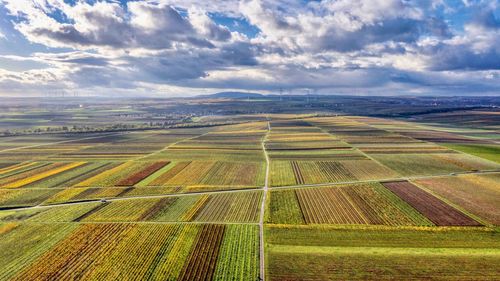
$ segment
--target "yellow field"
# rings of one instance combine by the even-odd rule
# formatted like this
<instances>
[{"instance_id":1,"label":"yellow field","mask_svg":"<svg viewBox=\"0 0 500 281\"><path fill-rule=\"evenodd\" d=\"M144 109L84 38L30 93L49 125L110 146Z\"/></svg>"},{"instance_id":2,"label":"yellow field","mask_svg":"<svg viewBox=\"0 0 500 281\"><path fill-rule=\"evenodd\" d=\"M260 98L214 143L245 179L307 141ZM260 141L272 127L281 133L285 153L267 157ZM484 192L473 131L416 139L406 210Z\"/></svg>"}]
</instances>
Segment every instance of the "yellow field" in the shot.
<instances>
[{"instance_id":1,"label":"yellow field","mask_svg":"<svg viewBox=\"0 0 500 281\"><path fill-rule=\"evenodd\" d=\"M10 183L6 188L18 188L31 183L57 174L77 167L82 165L86 163L87 162L76 162L74 163L70 163L65 165L36 175Z\"/></svg>"}]
</instances>

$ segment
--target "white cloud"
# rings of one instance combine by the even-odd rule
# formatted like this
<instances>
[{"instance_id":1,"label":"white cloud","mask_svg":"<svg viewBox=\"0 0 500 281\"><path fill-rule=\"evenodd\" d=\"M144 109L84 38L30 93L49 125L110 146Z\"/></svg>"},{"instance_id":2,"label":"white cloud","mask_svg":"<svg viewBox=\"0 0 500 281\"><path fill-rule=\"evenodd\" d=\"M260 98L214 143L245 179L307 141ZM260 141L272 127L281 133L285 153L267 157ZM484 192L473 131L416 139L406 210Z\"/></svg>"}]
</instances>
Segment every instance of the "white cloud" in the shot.
<instances>
[{"instance_id":1,"label":"white cloud","mask_svg":"<svg viewBox=\"0 0 500 281\"><path fill-rule=\"evenodd\" d=\"M13 25L29 42L41 44L39 51L26 57L6 56L0 57L11 65L0 67L0 91L8 89L49 88L111 89L115 92L128 93L133 89L170 94L185 89L191 93L223 88L268 91L282 87L299 89L316 88L321 90L346 93L351 89L356 92L379 92L384 89L397 92L454 89L460 88L464 91L485 90L500 89L494 78L500 68L499 21L492 12L496 7L493 1L468 2L462 9L471 9L471 14L478 14L463 26L463 30L454 30L438 11L442 6L447 14L459 11L442 0L422 1L388 0L327 0L306 2L298 0L238 0L219 1L163 0L129 1L126 7L118 1L78 1L72 5L60 0L0 0L10 14ZM259 31L256 37L231 30L231 17L248 22ZM217 17L224 17L226 21L217 21Z\"/></svg>"},{"instance_id":2,"label":"white cloud","mask_svg":"<svg viewBox=\"0 0 500 281\"><path fill-rule=\"evenodd\" d=\"M198 48L213 47L212 43L206 38L196 32L188 18L183 17L171 6L164 4L155 4L148 2L129 2L127 9L117 3L99 1L93 4L89 4L85 2L78 2L73 6L54 0L50 3L43 1L38 2L25 0L4 0L5 5L12 15L16 15L22 20L14 26L31 41L53 47L64 47L90 49L100 48L123 49L145 48L150 49L161 49L172 48L177 44L200 47ZM63 15L61 19L55 19L48 14L57 11Z\"/></svg>"}]
</instances>

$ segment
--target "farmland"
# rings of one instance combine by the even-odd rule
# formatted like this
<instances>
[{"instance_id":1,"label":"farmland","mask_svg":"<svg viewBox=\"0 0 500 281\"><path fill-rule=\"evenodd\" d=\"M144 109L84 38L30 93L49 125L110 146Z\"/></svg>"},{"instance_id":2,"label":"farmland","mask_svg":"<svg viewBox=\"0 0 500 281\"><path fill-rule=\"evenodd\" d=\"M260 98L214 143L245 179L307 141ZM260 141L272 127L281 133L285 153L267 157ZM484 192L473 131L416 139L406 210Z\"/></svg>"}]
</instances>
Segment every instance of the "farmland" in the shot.
<instances>
[{"instance_id":1,"label":"farmland","mask_svg":"<svg viewBox=\"0 0 500 281\"><path fill-rule=\"evenodd\" d=\"M72 279L76 278L108 280L122 279L132 275L141 278L192 280L196 279L209 280L213 278L215 272L219 272L226 280L239 279L250 276L256 278L258 273L255 269L258 262L256 226L220 225L132 224L85 224L77 225L67 224L50 226L43 224L31 224L18 226L4 234L2 241L3 256L1 261L3 265L2 279L8 278L14 280L28 280L36 278L47 279ZM8 256L9 251L15 253L16 247L30 248L28 256ZM15 247L9 241L18 237L26 237ZM32 246L44 241L50 242L43 245L43 249L33 249ZM235 251L240 254L233 257L230 252ZM51 261L49 268L45 264L47 260ZM34 237L33 232L39 235Z\"/></svg>"},{"instance_id":2,"label":"farmland","mask_svg":"<svg viewBox=\"0 0 500 281\"><path fill-rule=\"evenodd\" d=\"M447 204L441 201L435 197L412 184L408 182L388 182L383 185L396 194L438 226L450 226L455 225L476 226L481 224L461 213Z\"/></svg>"},{"instance_id":3,"label":"farmland","mask_svg":"<svg viewBox=\"0 0 500 281\"><path fill-rule=\"evenodd\" d=\"M465 280L497 280L499 275L500 241L498 229L500 165L496 158L495 131L490 128L458 128L450 126L418 123L400 119L326 114L246 114L226 116L201 116L183 124L178 118L173 127L138 129L136 122L132 130L73 132L34 135L24 134L0 137L0 267L0 280L125 280L130 279L165 280L381 280L408 279L450 280L454 277Z\"/></svg>"},{"instance_id":4,"label":"farmland","mask_svg":"<svg viewBox=\"0 0 500 281\"><path fill-rule=\"evenodd\" d=\"M270 197L270 221L276 224L282 224L291 221L297 221L306 224L355 224L364 225L368 224L375 225L432 225L432 223L418 212L381 185L371 184L344 185L328 187L272 191ZM280 210L289 208L297 210L284 212Z\"/></svg>"},{"instance_id":5,"label":"farmland","mask_svg":"<svg viewBox=\"0 0 500 281\"><path fill-rule=\"evenodd\" d=\"M497 233L478 229L461 230L457 229L435 230L428 229L422 230L403 229L393 230L382 228L367 228L362 231L351 228L274 226L267 228L267 253L269 257L268 280L384 280L405 279L409 276L414 279L450 280L457 279L466 280L478 278L482 280L495 280L498 276L500 247Z\"/></svg>"}]
</instances>

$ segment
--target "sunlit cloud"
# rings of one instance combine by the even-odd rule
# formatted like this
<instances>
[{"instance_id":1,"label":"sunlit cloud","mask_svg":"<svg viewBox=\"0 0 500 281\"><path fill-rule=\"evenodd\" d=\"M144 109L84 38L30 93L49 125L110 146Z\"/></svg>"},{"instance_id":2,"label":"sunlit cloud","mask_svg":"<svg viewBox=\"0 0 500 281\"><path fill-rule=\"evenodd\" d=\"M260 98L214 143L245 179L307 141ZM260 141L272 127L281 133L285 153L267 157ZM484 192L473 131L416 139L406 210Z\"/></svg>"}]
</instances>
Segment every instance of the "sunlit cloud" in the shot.
<instances>
[{"instance_id":1,"label":"sunlit cloud","mask_svg":"<svg viewBox=\"0 0 500 281\"><path fill-rule=\"evenodd\" d=\"M500 21L497 1L458 1L348 0L298 1L270 0L188 1L162 0L134 1L112 1L0 0L0 94L34 95L55 89L63 91L86 91L101 95L124 94L180 96L230 89L259 91L265 93L286 89L298 93L314 90L319 93L366 94L490 94L499 92L500 58Z\"/></svg>"}]
</instances>

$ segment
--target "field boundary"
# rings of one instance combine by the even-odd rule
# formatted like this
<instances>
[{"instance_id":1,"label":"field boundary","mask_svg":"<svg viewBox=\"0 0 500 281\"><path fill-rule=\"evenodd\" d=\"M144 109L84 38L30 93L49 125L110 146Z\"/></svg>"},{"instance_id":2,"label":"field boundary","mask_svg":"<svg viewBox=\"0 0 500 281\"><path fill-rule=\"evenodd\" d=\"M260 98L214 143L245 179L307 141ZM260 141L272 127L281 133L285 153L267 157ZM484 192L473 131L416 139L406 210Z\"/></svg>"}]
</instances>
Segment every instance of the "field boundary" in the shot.
<instances>
[{"instance_id":1,"label":"field boundary","mask_svg":"<svg viewBox=\"0 0 500 281\"><path fill-rule=\"evenodd\" d=\"M270 165L269 157L265 145L266 141L269 134L271 130L271 126L269 120L267 123L268 131L262 139L262 148L265 156L266 162L266 173L265 178L264 185L262 189L263 191L263 195L260 212L259 225L259 237L260 245L259 249L260 263L260 280L265 281L265 260L264 237L264 222L265 208L267 196L269 179Z\"/></svg>"},{"instance_id":2,"label":"field boundary","mask_svg":"<svg viewBox=\"0 0 500 281\"><path fill-rule=\"evenodd\" d=\"M325 183L301 185L293 185L274 187L268 187L268 190L273 189L277 190L282 189L291 189L313 187L333 186L340 185L384 182L389 181L412 181L418 179L425 179L466 174L493 174L500 173L500 170L479 170L481 171L469 172L459 172L428 176L406 177L370 180L339 182ZM141 196L123 197L105 198L106 201L116 201L153 198L174 197L190 196L194 195L215 194L224 193L247 192L264 190L264 188L254 187L256 188L248 188L228 190L206 191L183 193L177 193L154 195ZM89 200L76 201L53 204L29 206L15 207L2 207L0 210L8 210L12 211L17 210L22 210L40 208L47 208L78 204L83 204L99 202L102 200L100 199L87 199ZM43 190L47 190L48 188L37 188ZM29 188L32 189L38 189L36 188ZM127 189L124 186L123 189ZM0 188L1 191L4 188Z\"/></svg>"}]
</instances>

